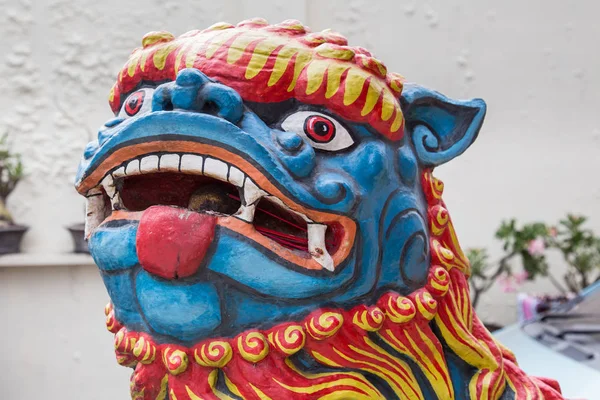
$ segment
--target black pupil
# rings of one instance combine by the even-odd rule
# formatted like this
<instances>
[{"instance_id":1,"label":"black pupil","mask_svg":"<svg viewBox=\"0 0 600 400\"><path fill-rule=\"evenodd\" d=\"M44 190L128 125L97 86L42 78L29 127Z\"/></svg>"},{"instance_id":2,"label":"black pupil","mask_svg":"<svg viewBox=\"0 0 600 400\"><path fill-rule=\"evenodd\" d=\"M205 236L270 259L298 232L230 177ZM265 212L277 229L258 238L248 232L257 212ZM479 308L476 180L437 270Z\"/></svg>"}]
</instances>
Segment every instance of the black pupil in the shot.
<instances>
[{"instance_id":1,"label":"black pupil","mask_svg":"<svg viewBox=\"0 0 600 400\"><path fill-rule=\"evenodd\" d=\"M136 107L139 101L139 96L135 96L128 101L128 105L131 110L134 110Z\"/></svg>"},{"instance_id":2,"label":"black pupil","mask_svg":"<svg viewBox=\"0 0 600 400\"><path fill-rule=\"evenodd\" d=\"M329 126L327 123L320 121L318 122L316 122L314 126L315 134L319 135L320 136L326 136L329 131Z\"/></svg>"}]
</instances>

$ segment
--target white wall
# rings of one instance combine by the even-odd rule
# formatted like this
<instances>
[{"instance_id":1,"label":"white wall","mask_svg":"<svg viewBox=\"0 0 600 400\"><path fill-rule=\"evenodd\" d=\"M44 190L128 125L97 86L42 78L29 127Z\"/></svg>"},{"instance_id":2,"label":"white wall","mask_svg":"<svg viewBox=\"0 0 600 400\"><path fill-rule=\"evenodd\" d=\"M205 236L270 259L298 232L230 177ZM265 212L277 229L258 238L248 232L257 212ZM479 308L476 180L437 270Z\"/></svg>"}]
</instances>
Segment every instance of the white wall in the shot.
<instances>
[{"instance_id":1,"label":"white wall","mask_svg":"<svg viewBox=\"0 0 600 400\"><path fill-rule=\"evenodd\" d=\"M600 105L600 55L598 51L600 3L595 1L521 0L490 1L310 0L283 1L233 0L154 0L138 1L106 0L0 0L0 131L9 131L16 149L23 153L28 175L8 202L18 221L32 226L24 241L24 251L43 254L69 252L71 244L64 226L82 220L83 202L70 185L82 149L110 113L106 98L116 73L147 30L168 30L177 35L222 20L233 22L260 15L275 23L288 18L300 19L315 30L330 27L347 35L351 43L369 48L393 70L453 97L483 97L489 105L488 117L479 139L463 157L436 171L447 185L445 198L464 247L486 246L499 253L492 234L502 218L555 221L569 210L591 216L591 226L600 231L599 186L594 176L600 162L597 152L600 140L597 109ZM91 399L126 399L128 372L113 362L110 335L103 330L103 306L107 299L99 277L92 266L0 269L0 320L5 324L0 345L0 392L0 397L15 400L36 398L42 394L51 399ZM479 313L487 320L505 323L514 320L514 296L495 291L485 297ZM532 291L547 291L549 284L540 281L524 289ZM553 266L561 273L559 261Z\"/></svg>"}]
</instances>

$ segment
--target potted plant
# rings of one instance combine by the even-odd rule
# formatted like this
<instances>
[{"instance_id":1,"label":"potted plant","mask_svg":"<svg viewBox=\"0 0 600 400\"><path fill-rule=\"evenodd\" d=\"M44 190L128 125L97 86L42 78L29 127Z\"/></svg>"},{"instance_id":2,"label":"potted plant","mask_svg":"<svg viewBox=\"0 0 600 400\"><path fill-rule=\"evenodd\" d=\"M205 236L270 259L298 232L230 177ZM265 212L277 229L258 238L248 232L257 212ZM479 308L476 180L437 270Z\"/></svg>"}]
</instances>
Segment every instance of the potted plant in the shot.
<instances>
[{"instance_id":1,"label":"potted plant","mask_svg":"<svg viewBox=\"0 0 600 400\"><path fill-rule=\"evenodd\" d=\"M496 232L496 238L502 241L504 253L498 261L490 263L487 251L481 248L468 249L466 253L471 263L471 277L470 281L473 306L476 307L482 295L496 282L500 284L505 292L514 292L518 286L526 280L533 280L540 277L549 279L559 292L557 296L531 296L523 294L519 295L519 312L521 319L528 319L538 313L547 311L569 300L583 289L593 283L600 280L600 238L584 226L587 219L582 216L569 214L552 227L540 222L530 223L519 227L516 220L504 221ZM550 272L546 256L549 251L559 251L567 266L567 271L562 278L563 284ZM515 268L514 260L520 261L520 268Z\"/></svg>"},{"instance_id":2,"label":"potted plant","mask_svg":"<svg viewBox=\"0 0 600 400\"><path fill-rule=\"evenodd\" d=\"M25 226L15 224L13 220L12 216L6 207L6 201L11 192L15 189L16 185L23 176L23 166L19 155L11 153L8 148L7 139L7 135L0 136L0 254L14 253L19 252L20 244L23 236L28 228Z\"/></svg>"},{"instance_id":3,"label":"potted plant","mask_svg":"<svg viewBox=\"0 0 600 400\"><path fill-rule=\"evenodd\" d=\"M74 247L74 253L88 253L89 255L89 250L87 242L85 238L85 223L78 223L67 226L67 228L71 235L73 241Z\"/></svg>"}]
</instances>

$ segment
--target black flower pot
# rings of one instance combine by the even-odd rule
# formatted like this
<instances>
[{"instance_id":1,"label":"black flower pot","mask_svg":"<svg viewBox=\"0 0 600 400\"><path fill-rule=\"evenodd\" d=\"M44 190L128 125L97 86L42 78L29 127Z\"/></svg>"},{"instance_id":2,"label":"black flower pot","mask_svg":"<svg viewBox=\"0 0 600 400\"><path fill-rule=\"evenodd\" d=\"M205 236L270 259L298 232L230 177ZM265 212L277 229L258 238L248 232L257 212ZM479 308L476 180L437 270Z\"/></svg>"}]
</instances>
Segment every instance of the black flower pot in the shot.
<instances>
[{"instance_id":1,"label":"black flower pot","mask_svg":"<svg viewBox=\"0 0 600 400\"><path fill-rule=\"evenodd\" d=\"M10 226L0 227L0 255L5 254L16 253L20 252L20 245L23 237L25 233L28 229L28 227L19 225L8 225Z\"/></svg>"},{"instance_id":2,"label":"black flower pot","mask_svg":"<svg viewBox=\"0 0 600 400\"><path fill-rule=\"evenodd\" d=\"M74 245L74 253L85 253L89 254L89 251L87 242L85 239L85 225L82 223L67 227L72 237Z\"/></svg>"}]
</instances>

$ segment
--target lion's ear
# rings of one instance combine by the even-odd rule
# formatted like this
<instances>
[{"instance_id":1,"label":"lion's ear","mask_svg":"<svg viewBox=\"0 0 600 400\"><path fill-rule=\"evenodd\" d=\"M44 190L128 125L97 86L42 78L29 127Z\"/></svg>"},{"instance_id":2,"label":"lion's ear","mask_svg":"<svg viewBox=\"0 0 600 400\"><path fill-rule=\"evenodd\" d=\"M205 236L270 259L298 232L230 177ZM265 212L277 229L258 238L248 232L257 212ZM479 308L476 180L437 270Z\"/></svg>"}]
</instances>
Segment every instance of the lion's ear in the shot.
<instances>
[{"instance_id":1,"label":"lion's ear","mask_svg":"<svg viewBox=\"0 0 600 400\"><path fill-rule=\"evenodd\" d=\"M486 110L485 102L480 99L462 101L452 100L437 92L415 85L406 84L404 88L401 100L406 122L412 137L416 154L421 164L426 167L434 167L447 162L464 152L476 138L483 122Z\"/></svg>"}]
</instances>

